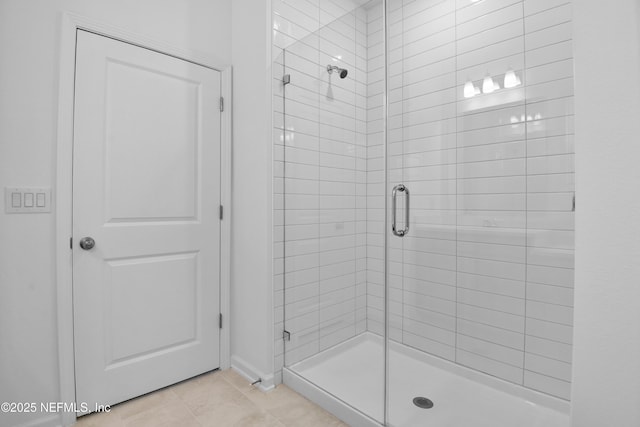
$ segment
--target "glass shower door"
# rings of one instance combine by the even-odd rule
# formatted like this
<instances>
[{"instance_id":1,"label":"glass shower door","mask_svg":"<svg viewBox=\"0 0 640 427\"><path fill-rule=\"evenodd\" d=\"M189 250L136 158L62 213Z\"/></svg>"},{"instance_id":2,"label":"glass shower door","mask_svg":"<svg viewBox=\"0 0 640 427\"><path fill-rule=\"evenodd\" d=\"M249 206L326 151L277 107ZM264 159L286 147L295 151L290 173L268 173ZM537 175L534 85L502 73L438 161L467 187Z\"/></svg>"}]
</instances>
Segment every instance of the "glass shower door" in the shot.
<instances>
[{"instance_id":1,"label":"glass shower door","mask_svg":"<svg viewBox=\"0 0 640 427\"><path fill-rule=\"evenodd\" d=\"M559 406L569 398L572 326L574 172L573 167L573 92L570 0L474 0L307 1L298 11L299 22L285 21L296 40L276 40L284 51L275 64L276 108L275 180L277 331L283 330L283 340L277 337L276 371L283 368L285 377L326 393L372 422L394 426L436 425L557 426L555 416L537 411L533 400Z\"/></svg>"},{"instance_id":2,"label":"glass shower door","mask_svg":"<svg viewBox=\"0 0 640 427\"><path fill-rule=\"evenodd\" d=\"M356 410L373 423L384 423L384 266L383 257L384 165L379 155L384 142L383 92L384 88L384 42L382 2L375 0L335 17L337 6L320 1L316 30L285 46L277 68L282 67L284 80L274 80L282 97L282 120L276 130L282 134L280 147L276 144L277 171L276 186L280 191L276 205L281 207L280 224L276 226L277 243L282 249L281 263L283 323L285 334L283 359L285 382L307 383Z\"/></svg>"},{"instance_id":3,"label":"glass shower door","mask_svg":"<svg viewBox=\"0 0 640 427\"><path fill-rule=\"evenodd\" d=\"M442 417L444 407L450 408L454 401L440 398L442 390L449 388L442 378L435 378L426 367L428 356L455 360L456 324L456 301L457 169L456 162L457 148L455 28L451 13L456 1L438 2L417 1L409 4L399 0L387 0L388 61L387 66L388 92L387 148L386 164L387 172L386 188L388 209L387 240L388 380L387 423L394 426L439 425L448 418L434 418L436 414Z\"/></svg>"},{"instance_id":4,"label":"glass shower door","mask_svg":"<svg viewBox=\"0 0 640 427\"><path fill-rule=\"evenodd\" d=\"M442 425L512 426L561 425L552 414L543 423L521 396L537 396L535 391L567 400L570 387L571 325L573 298L573 87L571 69L570 5L566 1L548 2L477 0L415 1L387 0L387 64L388 102L385 191L388 209L387 242L388 381L386 422L391 426Z\"/></svg>"}]
</instances>

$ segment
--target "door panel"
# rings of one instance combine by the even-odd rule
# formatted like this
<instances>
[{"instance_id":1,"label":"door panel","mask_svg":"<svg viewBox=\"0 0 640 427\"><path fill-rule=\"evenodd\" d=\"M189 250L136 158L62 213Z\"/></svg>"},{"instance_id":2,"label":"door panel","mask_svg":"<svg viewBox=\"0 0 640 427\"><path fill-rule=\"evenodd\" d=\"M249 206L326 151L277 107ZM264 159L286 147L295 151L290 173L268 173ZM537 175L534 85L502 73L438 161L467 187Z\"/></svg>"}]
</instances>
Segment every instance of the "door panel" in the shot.
<instances>
[{"instance_id":1,"label":"door panel","mask_svg":"<svg viewBox=\"0 0 640 427\"><path fill-rule=\"evenodd\" d=\"M197 285L198 253L138 258L123 260L114 260L107 262L108 269L106 285L110 292L105 303L107 312L112 321L105 331L109 340L111 356L107 366L129 359L140 357L156 350L194 343L197 335ZM143 301L150 295L158 295L164 297L156 299L153 304L140 305L138 301ZM163 334L155 333L159 329Z\"/></svg>"},{"instance_id":2,"label":"door panel","mask_svg":"<svg viewBox=\"0 0 640 427\"><path fill-rule=\"evenodd\" d=\"M198 83L182 76L167 75L132 64L126 64L107 60L106 105L107 134L106 155L106 207L107 217L110 222L185 219L193 220L197 218L198 168L198 151L200 142L198 131L199 121L198 112L201 89ZM144 102L130 102L133 98ZM136 141L134 150L130 141Z\"/></svg>"},{"instance_id":3,"label":"door panel","mask_svg":"<svg viewBox=\"0 0 640 427\"><path fill-rule=\"evenodd\" d=\"M217 213L220 200L220 77L219 72L146 49L79 30L77 46L74 139L73 273L76 392L78 402L114 404L216 368L219 361L219 257L220 225ZM90 250L84 250L77 245L84 236L91 236L97 244Z\"/></svg>"}]
</instances>

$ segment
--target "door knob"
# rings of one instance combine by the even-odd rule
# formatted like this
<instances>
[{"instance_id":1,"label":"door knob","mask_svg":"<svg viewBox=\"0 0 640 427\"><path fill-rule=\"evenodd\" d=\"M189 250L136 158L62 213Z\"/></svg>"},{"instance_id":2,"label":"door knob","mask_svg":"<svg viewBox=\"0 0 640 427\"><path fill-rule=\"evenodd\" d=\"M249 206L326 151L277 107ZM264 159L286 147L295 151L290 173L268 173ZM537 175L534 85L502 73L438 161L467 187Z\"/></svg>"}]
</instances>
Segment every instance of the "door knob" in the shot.
<instances>
[{"instance_id":1,"label":"door knob","mask_svg":"<svg viewBox=\"0 0 640 427\"><path fill-rule=\"evenodd\" d=\"M89 237L85 237L81 239L79 244L82 249L85 250L91 250L95 245L95 241L93 238Z\"/></svg>"}]
</instances>

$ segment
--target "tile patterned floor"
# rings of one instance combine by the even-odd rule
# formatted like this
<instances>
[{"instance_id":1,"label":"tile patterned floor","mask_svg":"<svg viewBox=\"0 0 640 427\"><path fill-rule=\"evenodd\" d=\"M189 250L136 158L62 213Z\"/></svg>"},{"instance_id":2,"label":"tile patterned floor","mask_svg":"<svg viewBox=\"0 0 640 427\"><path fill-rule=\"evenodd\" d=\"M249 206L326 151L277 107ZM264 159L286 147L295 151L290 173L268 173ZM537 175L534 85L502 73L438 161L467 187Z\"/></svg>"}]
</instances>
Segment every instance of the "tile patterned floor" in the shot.
<instances>
[{"instance_id":1,"label":"tile patterned floor","mask_svg":"<svg viewBox=\"0 0 640 427\"><path fill-rule=\"evenodd\" d=\"M228 427L232 426L253 427L344 427L348 426L329 413L284 385L280 385L272 391L265 393L248 384L246 380L232 370L212 372L129 401L114 406L109 413L92 414L79 419L75 427Z\"/></svg>"}]
</instances>

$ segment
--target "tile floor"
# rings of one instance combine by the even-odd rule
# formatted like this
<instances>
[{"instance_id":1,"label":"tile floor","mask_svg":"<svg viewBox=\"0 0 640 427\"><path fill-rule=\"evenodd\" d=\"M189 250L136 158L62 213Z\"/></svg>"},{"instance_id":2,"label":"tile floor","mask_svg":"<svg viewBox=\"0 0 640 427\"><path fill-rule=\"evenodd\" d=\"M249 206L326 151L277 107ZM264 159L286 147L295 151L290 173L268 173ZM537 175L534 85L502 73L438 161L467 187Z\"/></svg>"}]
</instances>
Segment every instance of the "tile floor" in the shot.
<instances>
[{"instance_id":1,"label":"tile floor","mask_svg":"<svg viewBox=\"0 0 640 427\"><path fill-rule=\"evenodd\" d=\"M252 386L242 377L231 370L208 373L135 399L114 406L109 413L101 413L88 415L79 419L75 427L221 427L236 426L251 427L255 426L274 427L335 427L348 426L329 413L284 385L280 385L270 392L265 393Z\"/></svg>"}]
</instances>

